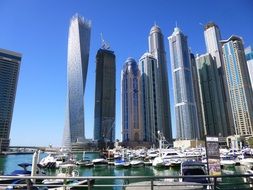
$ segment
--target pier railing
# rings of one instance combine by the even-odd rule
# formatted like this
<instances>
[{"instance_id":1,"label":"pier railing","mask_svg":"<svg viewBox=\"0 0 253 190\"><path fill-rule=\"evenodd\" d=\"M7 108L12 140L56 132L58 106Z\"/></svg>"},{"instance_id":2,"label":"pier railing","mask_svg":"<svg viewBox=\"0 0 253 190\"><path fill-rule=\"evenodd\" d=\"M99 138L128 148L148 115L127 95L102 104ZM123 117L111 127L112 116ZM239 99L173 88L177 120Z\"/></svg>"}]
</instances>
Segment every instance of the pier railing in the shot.
<instances>
[{"instance_id":1,"label":"pier railing","mask_svg":"<svg viewBox=\"0 0 253 190\"><path fill-rule=\"evenodd\" d=\"M44 179L61 179L65 180L70 179L87 180L87 184L83 185L78 185L74 187L79 187L82 189L95 190L100 189L107 190L111 189L128 190L154 190L158 189L161 190L165 189L182 190L192 190L207 189L220 190L237 189L244 190L253 189L253 175L245 174L240 174L238 175L233 175L211 176L207 175L177 176L94 176L72 177L66 177L44 176L0 176L0 179L19 179L20 183L16 184L0 184L0 189L28 189L26 190L42 189L44 190L56 185L45 185L41 183L37 183L36 181ZM207 179L207 183L202 183L186 182L190 177L192 182L192 179L198 179L203 178ZM73 185L65 183L66 184L60 185L61 189L70 190ZM91 182L95 180L95 184Z\"/></svg>"}]
</instances>

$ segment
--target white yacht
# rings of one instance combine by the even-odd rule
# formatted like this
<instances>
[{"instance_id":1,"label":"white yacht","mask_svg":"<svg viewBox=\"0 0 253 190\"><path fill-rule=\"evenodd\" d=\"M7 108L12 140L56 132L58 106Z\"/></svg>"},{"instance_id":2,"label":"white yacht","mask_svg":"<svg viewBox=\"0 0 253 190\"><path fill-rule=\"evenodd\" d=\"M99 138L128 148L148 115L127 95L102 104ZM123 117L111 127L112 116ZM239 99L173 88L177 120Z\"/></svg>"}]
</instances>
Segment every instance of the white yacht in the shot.
<instances>
[{"instance_id":1,"label":"white yacht","mask_svg":"<svg viewBox=\"0 0 253 190\"><path fill-rule=\"evenodd\" d=\"M220 165L223 167L235 166L236 164L236 162L233 156L225 155L220 155Z\"/></svg>"},{"instance_id":2,"label":"white yacht","mask_svg":"<svg viewBox=\"0 0 253 190\"><path fill-rule=\"evenodd\" d=\"M92 162L93 163L95 167L100 166L107 166L108 165L108 161L106 159L102 158L95 158L97 159L93 159Z\"/></svg>"},{"instance_id":3,"label":"white yacht","mask_svg":"<svg viewBox=\"0 0 253 190\"><path fill-rule=\"evenodd\" d=\"M158 156L159 152L158 150L150 150L149 152L148 150L147 157L149 159L153 159Z\"/></svg>"},{"instance_id":4,"label":"white yacht","mask_svg":"<svg viewBox=\"0 0 253 190\"><path fill-rule=\"evenodd\" d=\"M249 167L253 166L253 158L245 158L243 155L238 157L240 164L241 165L248 166Z\"/></svg>"},{"instance_id":5,"label":"white yacht","mask_svg":"<svg viewBox=\"0 0 253 190\"><path fill-rule=\"evenodd\" d=\"M157 168L162 167L166 166L165 165L164 159L161 157L159 156L155 158L152 163L152 166Z\"/></svg>"},{"instance_id":6,"label":"white yacht","mask_svg":"<svg viewBox=\"0 0 253 190\"><path fill-rule=\"evenodd\" d=\"M174 149L167 149L162 155L163 161L166 163L170 163L170 166L179 166L182 162L183 161L185 160L184 155L178 151Z\"/></svg>"},{"instance_id":7,"label":"white yacht","mask_svg":"<svg viewBox=\"0 0 253 190\"><path fill-rule=\"evenodd\" d=\"M130 162L131 166L134 167L140 167L144 166L144 161L143 160L135 159L131 161Z\"/></svg>"},{"instance_id":8,"label":"white yacht","mask_svg":"<svg viewBox=\"0 0 253 190\"><path fill-rule=\"evenodd\" d=\"M49 153L47 156L40 160L39 165L43 168L59 168L61 164L68 160L68 155L64 154L53 153Z\"/></svg>"}]
</instances>

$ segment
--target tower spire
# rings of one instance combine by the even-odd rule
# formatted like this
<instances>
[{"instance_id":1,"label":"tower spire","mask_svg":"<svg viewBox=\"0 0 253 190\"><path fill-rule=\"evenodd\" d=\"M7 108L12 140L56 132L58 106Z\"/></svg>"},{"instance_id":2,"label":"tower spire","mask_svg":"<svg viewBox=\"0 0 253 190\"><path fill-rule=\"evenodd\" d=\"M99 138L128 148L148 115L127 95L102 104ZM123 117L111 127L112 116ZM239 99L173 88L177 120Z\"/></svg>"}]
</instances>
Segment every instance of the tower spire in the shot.
<instances>
[{"instance_id":1,"label":"tower spire","mask_svg":"<svg viewBox=\"0 0 253 190\"><path fill-rule=\"evenodd\" d=\"M108 43L104 40L102 32L100 33L101 41L101 48L104 49L108 49L106 50L110 49L110 47Z\"/></svg>"}]
</instances>

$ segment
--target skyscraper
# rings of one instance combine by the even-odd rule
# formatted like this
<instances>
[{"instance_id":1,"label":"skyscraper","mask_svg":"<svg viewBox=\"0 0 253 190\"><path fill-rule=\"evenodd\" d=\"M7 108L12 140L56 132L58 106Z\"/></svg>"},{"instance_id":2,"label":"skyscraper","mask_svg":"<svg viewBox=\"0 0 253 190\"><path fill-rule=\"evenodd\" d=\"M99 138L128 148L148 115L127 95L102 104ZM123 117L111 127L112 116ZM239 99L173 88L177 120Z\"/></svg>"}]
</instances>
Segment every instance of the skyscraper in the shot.
<instances>
[{"instance_id":1,"label":"skyscraper","mask_svg":"<svg viewBox=\"0 0 253 190\"><path fill-rule=\"evenodd\" d=\"M13 113L14 104L15 100L17 86L20 67L21 61L21 54L14 52L2 49L0 49L0 153L1 151L5 151L8 149L10 141L9 136L10 136L10 132Z\"/></svg>"},{"instance_id":2,"label":"skyscraper","mask_svg":"<svg viewBox=\"0 0 253 190\"><path fill-rule=\"evenodd\" d=\"M219 78L221 86L222 94L222 98L220 103L224 106L224 108L226 119L226 125L223 126L223 128L227 128L228 129L223 129L223 131L228 131L228 135L230 135L234 133L233 126L232 128L233 123L231 107L228 91L228 86L226 78L224 72L224 67L222 55L221 42L220 44L221 37L220 30L218 26L214 23L210 22L205 25L204 32L205 42L207 51L212 57L217 66Z\"/></svg>"},{"instance_id":3,"label":"skyscraper","mask_svg":"<svg viewBox=\"0 0 253 190\"><path fill-rule=\"evenodd\" d=\"M216 64L211 55L207 53L196 58L196 62L198 78L199 89L200 95L201 109L202 117L203 121L204 135L213 136L220 136L224 137L228 136L228 128L222 126L227 126L226 120L226 116L225 114L223 101L221 92L222 93L220 81Z\"/></svg>"},{"instance_id":4,"label":"skyscraper","mask_svg":"<svg viewBox=\"0 0 253 190\"><path fill-rule=\"evenodd\" d=\"M216 62L217 68L221 68L222 66L221 49L221 43L220 45L221 36L219 28L215 23L211 22L207 24L206 23L204 33L205 41L207 52L207 53L211 54L211 56L215 58Z\"/></svg>"},{"instance_id":5,"label":"skyscraper","mask_svg":"<svg viewBox=\"0 0 253 190\"><path fill-rule=\"evenodd\" d=\"M169 42L171 63L172 68L173 82L174 91L175 113L176 117L177 137L179 139L192 139L199 138L199 129L197 117L197 113L194 95L193 83L192 79L191 66L189 51L187 40L187 38L181 31L177 26L172 34L172 35L168 37Z\"/></svg>"},{"instance_id":6,"label":"skyscraper","mask_svg":"<svg viewBox=\"0 0 253 190\"><path fill-rule=\"evenodd\" d=\"M95 98L95 111L94 118L95 116L94 131L94 140L107 144L109 142L111 143L115 141L115 107L116 101L115 97L116 85L116 68L115 57L114 52L106 48L102 48L98 50L96 57L96 75Z\"/></svg>"},{"instance_id":7,"label":"skyscraper","mask_svg":"<svg viewBox=\"0 0 253 190\"><path fill-rule=\"evenodd\" d=\"M245 48L245 52L247 64L249 74L251 83L252 90L253 88L253 51L250 45L249 47Z\"/></svg>"},{"instance_id":8,"label":"skyscraper","mask_svg":"<svg viewBox=\"0 0 253 190\"><path fill-rule=\"evenodd\" d=\"M142 142L143 133L142 128L139 122L139 84L140 72L138 66L136 62L133 58L128 58L125 62L123 69L121 73L121 89L122 111L122 140L125 145L129 146L133 146L141 142Z\"/></svg>"},{"instance_id":9,"label":"skyscraper","mask_svg":"<svg viewBox=\"0 0 253 190\"><path fill-rule=\"evenodd\" d=\"M224 62L225 74L228 84L228 90L231 103L235 132L236 135L253 135L253 100L252 89L250 84L250 80L246 62L244 48L243 43L241 38L236 36L232 36L227 40L221 41L222 45L222 50Z\"/></svg>"},{"instance_id":10,"label":"skyscraper","mask_svg":"<svg viewBox=\"0 0 253 190\"><path fill-rule=\"evenodd\" d=\"M67 71L67 105L65 126L64 130L63 145L70 148L72 143L76 143L78 141L82 141L85 139L84 116L84 96L89 57L90 40L91 22L84 20L84 18L78 15L72 16L72 18L70 23L68 41Z\"/></svg>"},{"instance_id":11,"label":"skyscraper","mask_svg":"<svg viewBox=\"0 0 253 190\"><path fill-rule=\"evenodd\" d=\"M139 63L139 68L141 76L140 77L140 95L140 100L139 98L140 106L140 126L142 127L143 131L143 141L147 142L151 144L156 143L158 138L158 131L162 131L163 129L161 124L163 115L162 116L161 108L158 104L158 100L159 96L158 95L160 91L158 83L158 66L157 61L154 57L154 56L149 53L146 53L140 58Z\"/></svg>"},{"instance_id":12,"label":"skyscraper","mask_svg":"<svg viewBox=\"0 0 253 190\"><path fill-rule=\"evenodd\" d=\"M200 139L204 139L204 129L203 118L201 106L200 90L199 81L198 82L199 78L198 75L196 62L194 54L190 53L191 66L192 76L193 84L195 99L197 114L199 129Z\"/></svg>"},{"instance_id":13,"label":"skyscraper","mask_svg":"<svg viewBox=\"0 0 253 190\"><path fill-rule=\"evenodd\" d=\"M155 25L151 28L149 36L149 51L157 61L158 73L157 85L159 85L159 91L161 92L157 92L157 106L159 107L160 111L161 117L159 122L161 126L161 131L166 139L171 142L172 142L172 133L171 120L170 107L169 90L168 77L167 68L166 55L164 46L163 35L161 29L156 25Z\"/></svg>"}]
</instances>

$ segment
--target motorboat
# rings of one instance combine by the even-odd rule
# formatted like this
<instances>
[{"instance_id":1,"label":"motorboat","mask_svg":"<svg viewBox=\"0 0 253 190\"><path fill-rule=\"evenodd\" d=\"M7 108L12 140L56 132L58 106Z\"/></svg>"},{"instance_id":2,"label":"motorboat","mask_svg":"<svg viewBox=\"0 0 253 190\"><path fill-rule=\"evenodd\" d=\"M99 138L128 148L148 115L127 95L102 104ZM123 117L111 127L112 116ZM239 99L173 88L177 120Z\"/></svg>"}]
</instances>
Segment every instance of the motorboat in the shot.
<instances>
[{"instance_id":1,"label":"motorboat","mask_svg":"<svg viewBox=\"0 0 253 190\"><path fill-rule=\"evenodd\" d=\"M248 166L249 167L253 166L253 158L251 157L245 156L244 154L240 156L238 156L238 159L240 163L240 165Z\"/></svg>"},{"instance_id":2,"label":"motorboat","mask_svg":"<svg viewBox=\"0 0 253 190\"><path fill-rule=\"evenodd\" d=\"M76 179L72 179L74 178L68 179L61 179L61 177L79 177L79 172L76 168L76 165L74 164L67 164L60 166L58 173L58 174L55 176L60 178L55 179L46 179L42 181L42 184L48 187L48 189L58 189L56 190L63 188L61 187L64 183L64 185L67 185L66 189L77 189L77 186L80 185L85 185L89 183L93 184L94 182L94 180L80 179L82 180Z\"/></svg>"},{"instance_id":3,"label":"motorboat","mask_svg":"<svg viewBox=\"0 0 253 190\"><path fill-rule=\"evenodd\" d=\"M76 164L81 167L93 167L94 165L90 158L87 156L86 157L86 152L83 152L83 158L80 160L75 161L75 165Z\"/></svg>"},{"instance_id":4,"label":"motorboat","mask_svg":"<svg viewBox=\"0 0 253 190\"><path fill-rule=\"evenodd\" d=\"M85 167L93 167L94 165L94 164L91 160L87 159L84 159L76 161L76 163L78 166Z\"/></svg>"},{"instance_id":5,"label":"motorboat","mask_svg":"<svg viewBox=\"0 0 253 190\"><path fill-rule=\"evenodd\" d=\"M130 163L132 167L140 167L144 166L144 161L143 160L135 159L133 160L131 160Z\"/></svg>"},{"instance_id":6,"label":"motorboat","mask_svg":"<svg viewBox=\"0 0 253 190\"><path fill-rule=\"evenodd\" d=\"M122 156L120 152L115 152L113 155L113 159L116 160L116 159L120 159Z\"/></svg>"},{"instance_id":7,"label":"motorboat","mask_svg":"<svg viewBox=\"0 0 253 190\"><path fill-rule=\"evenodd\" d=\"M170 163L170 166L180 166L182 161L185 159L183 154L173 149L167 149L166 152L165 151L162 155L162 157L165 163Z\"/></svg>"},{"instance_id":8,"label":"motorboat","mask_svg":"<svg viewBox=\"0 0 253 190\"><path fill-rule=\"evenodd\" d=\"M42 158L40 162L39 161L39 165L41 168L45 168L52 169L59 168L60 164L61 164L68 160L68 159L67 155L63 154L61 154L51 153L46 156L47 157Z\"/></svg>"},{"instance_id":9,"label":"motorboat","mask_svg":"<svg viewBox=\"0 0 253 190\"><path fill-rule=\"evenodd\" d=\"M148 152L147 155L148 159L154 160L153 159L158 156L159 152L156 150L152 150Z\"/></svg>"},{"instance_id":10,"label":"motorboat","mask_svg":"<svg viewBox=\"0 0 253 190\"><path fill-rule=\"evenodd\" d=\"M180 172L183 177L182 179L179 179L183 182L192 182L199 183L203 184L203 185L208 183L208 179L205 177L192 177L190 176L203 175L207 175L207 172L206 165L199 161L192 160L189 160L182 162L181 167L181 172Z\"/></svg>"},{"instance_id":11,"label":"motorboat","mask_svg":"<svg viewBox=\"0 0 253 190\"><path fill-rule=\"evenodd\" d=\"M31 175L31 171L27 169L29 167L33 165L29 163L21 163L17 165L22 168L24 169L21 169L15 170L9 174L5 175L6 176L29 176ZM0 178L0 184L9 184L13 183L13 182L18 180L18 178L16 179L10 179L4 178Z\"/></svg>"},{"instance_id":12,"label":"motorboat","mask_svg":"<svg viewBox=\"0 0 253 190\"><path fill-rule=\"evenodd\" d=\"M234 167L236 164L236 163L233 156L225 155L220 155L220 165L223 167L232 167L230 166Z\"/></svg>"},{"instance_id":13,"label":"motorboat","mask_svg":"<svg viewBox=\"0 0 253 190\"><path fill-rule=\"evenodd\" d=\"M159 156L155 158L152 163L152 166L158 168L166 166L165 165L164 159L161 157Z\"/></svg>"},{"instance_id":14,"label":"motorboat","mask_svg":"<svg viewBox=\"0 0 253 190\"><path fill-rule=\"evenodd\" d=\"M131 165L129 161L122 159L118 159L114 161L114 166L118 168L122 168L129 167Z\"/></svg>"},{"instance_id":15,"label":"motorboat","mask_svg":"<svg viewBox=\"0 0 253 190\"><path fill-rule=\"evenodd\" d=\"M228 153L227 154L231 156L234 156L235 158L243 154L242 153L240 150L234 149L230 149Z\"/></svg>"},{"instance_id":16,"label":"motorboat","mask_svg":"<svg viewBox=\"0 0 253 190\"><path fill-rule=\"evenodd\" d=\"M14 178L10 179L4 178L0 179L0 184L12 184L6 188L9 189L15 189L15 184L21 184L25 186L28 182L28 181L32 183L33 182L37 181L39 183L43 180L41 179L33 179L31 180L21 179L18 177L25 176L30 176L32 177L38 175L36 176L41 176L45 175L45 172L38 167L37 164L40 152L41 151L35 151L33 155L32 164L28 163L21 163L17 165L22 168L23 168L22 170L18 169L19 170L15 170L9 174L4 176L17 176L17 178ZM31 166L31 170L27 168ZM30 188L33 189L35 188Z\"/></svg>"},{"instance_id":17,"label":"motorboat","mask_svg":"<svg viewBox=\"0 0 253 190\"><path fill-rule=\"evenodd\" d=\"M100 166L107 166L108 165L108 161L104 158L95 158L97 159L93 159L92 162L93 163L95 167Z\"/></svg>"}]
</instances>

